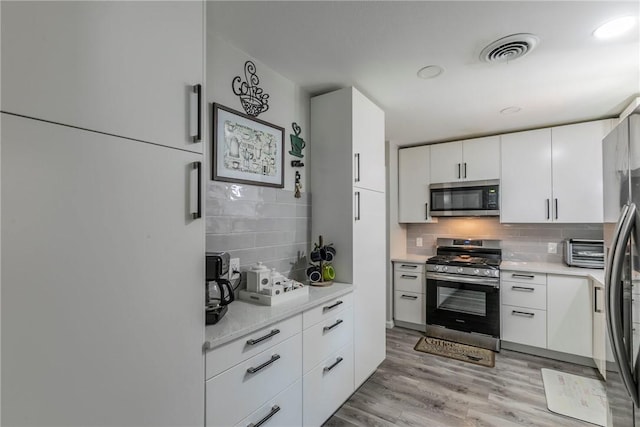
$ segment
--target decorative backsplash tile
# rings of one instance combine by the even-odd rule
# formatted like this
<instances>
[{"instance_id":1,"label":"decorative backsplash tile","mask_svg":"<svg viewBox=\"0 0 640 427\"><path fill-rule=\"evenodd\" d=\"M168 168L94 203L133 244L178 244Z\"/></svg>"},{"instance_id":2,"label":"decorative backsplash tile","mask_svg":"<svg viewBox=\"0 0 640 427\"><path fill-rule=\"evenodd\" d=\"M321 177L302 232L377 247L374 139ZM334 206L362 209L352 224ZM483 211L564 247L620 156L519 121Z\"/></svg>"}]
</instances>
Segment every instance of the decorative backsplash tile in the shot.
<instances>
[{"instance_id":1,"label":"decorative backsplash tile","mask_svg":"<svg viewBox=\"0 0 640 427\"><path fill-rule=\"evenodd\" d=\"M440 218L438 223L428 224L408 224L407 229L407 254L434 255L436 250L436 238L441 237L460 237L494 239L502 240L503 259L513 261L562 262L563 239L570 238L603 239L603 229L601 224L501 224L498 218ZM558 243L558 254L547 254L547 247L549 242ZM423 240L423 247L417 247L415 240L420 236Z\"/></svg>"},{"instance_id":2,"label":"decorative backsplash tile","mask_svg":"<svg viewBox=\"0 0 640 427\"><path fill-rule=\"evenodd\" d=\"M311 239L311 199L309 193L302 193L302 197L298 199L294 197L294 192L282 189L209 181L207 189L206 210L206 251L228 251L231 256L240 258L241 270L245 271L252 265L259 261L291 278L298 280L305 280L306 255Z\"/></svg>"}]
</instances>

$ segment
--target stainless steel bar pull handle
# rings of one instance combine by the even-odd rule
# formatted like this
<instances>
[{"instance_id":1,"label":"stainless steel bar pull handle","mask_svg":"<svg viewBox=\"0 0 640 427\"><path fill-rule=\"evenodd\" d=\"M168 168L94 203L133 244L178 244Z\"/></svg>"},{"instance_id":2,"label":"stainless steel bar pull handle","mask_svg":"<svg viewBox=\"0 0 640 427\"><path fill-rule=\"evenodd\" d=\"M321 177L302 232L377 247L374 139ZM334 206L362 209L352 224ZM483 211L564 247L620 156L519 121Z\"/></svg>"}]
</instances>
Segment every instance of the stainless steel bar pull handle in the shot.
<instances>
[{"instance_id":1,"label":"stainless steel bar pull handle","mask_svg":"<svg viewBox=\"0 0 640 427\"><path fill-rule=\"evenodd\" d=\"M325 312L337 307L342 304L344 303L342 302L344 301L340 300L335 303L329 306L324 306L323 308L323 312Z\"/></svg>"},{"instance_id":2,"label":"stainless steel bar pull handle","mask_svg":"<svg viewBox=\"0 0 640 427\"><path fill-rule=\"evenodd\" d=\"M467 178L467 164L466 162L462 165L464 165L464 178Z\"/></svg>"},{"instance_id":3,"label":"stainless steel bar pull handle","mask_svg":"<svg viewBox=\"0 0 640 427\"><path fill-rule=\"evenodd\" d=\"M457 178L460 179L461 177L461 164L459 163L457 163Z\"/></svg>"},{"instance_id":4,"label":"stainless steel bar pull handle","mask_svg":"<svg viewBox=\"0 0 640 427\"><path fill-rule=\"evenodd\" d=\"M416 269L417 267L417 265L405 264L401 264L402 269L403 268L407 268Z\"/></svg>"},{"instance_id":5,"label":"stainless steel bar pull handle","mask_svg":"<svg viewBox=\"0 0 640 427\"><path fill-rule=\"evenodd\" d=\"M343 359L342 357L338 357L335 362L331 365L327 367L324 367L323 371L325 372L329 372L330 371L343 361Z\"/></svg>"},{"instance_id":6,"label":"stainless steel bar pull handle","mask_svg":"<svg viewBox=\"0 0 640 427\"><path fill-rule=\"evenodd\" d=\"M555 218L557 221L558 217L558 199L556 198L554 199L555 211Z\"/></svg>"},{"instance_id":7,"label":"stainless steel bar pull handle","mask_svg":"<svg viewBox=\"0 0 640 427\"><path fill-rule=\"evenodd\" d=\"M517 286L512 286L512 290L524 292L532 292L535 290L534 288Z\"/></svg>"},{"instance_id":8,"label":"stainless steel bar pull handle","mask_svg":"<svg viewBox=\"0 0 640 427\"><path fill-rule=\"evenodd\" d=\"M401 276L402 278L411 279L417 279L417 276L411 275L402 274Z\"/></svg>"},{"instance_id":9,"label":"stainless steel bar pull handle","mask_svg":"<svg viewBox=\"0 0 640 427\"><path fill-rule=\"evenodd\" d=\"M246 426L249 427L259 427L261 426L271 418L278 412L279 412L281 408L277 405L274 405L269 413L257 423L251 423Z\"/></svg>"},{"instance_id":10,"label":"stainless steel bar pull handle","mask_svg":"<svg viewBox=\"0 0 640 427\"><path fill-rule=\"evenodd\" d=\"M360 204L360 193L358 190L356 193L355 191L356 205L356 210L355 221L359 221L361 219Z\"/></svg>"},{"instance_id":11,"label":"stainless steel bar pull handle","mask_svg":"<svg viewBox=\"0 0 640 427\"><path fill-rule=\"evenodd\" d=\"M428 203L425 203L425 220L428 220L429 218L429 214Z\"/></svg>"},{"instance_id":12,"label":"stainless steel bar pull handle","mask_svg":"<svg viewBox=\"0 0 640 427\"><path fill-rule=\"evenodd\" d=\"M414 295L409 295L403 294L402 293L401 298L416 300L417 300L418 297Z\"/></svg>"},{"instance_id":13,"label":"stainless steel bar pull handle","mask_svg":"<svg viewBox=\"0 0 640 427\"><path fill-rule=\"evenodd\" d=\"M599 301L598 296L598 291L602 291L602 288L596 287L594 289L594 312L597 313L602 313L602 308L597 307L599 306L598 301Z\"/></svg>"},{"instance_id":14,"label":"stainless steel bar pull handle","mask_svg":"<svg viewBox=\"0 0 640 427\"><path fill-rule=\"evenodd\" d=\"M534 279L536 277L533 275L521 274L513 273L512 276L514 278Z\"/></svg>"},{"instance_id":15,"label":"stainless steel bar pull handle","mask_svg":"<svg viewBox=\"0 0 640 427\"><path fill-rule=\"evenodd\" d=\"M326 332L329 331L333 329L342 323L343 323L343 321L342 319L338 319L335 323L329 326L325 326L322 330Z\"/></svg>"},{"instance_id":16,"label":"stainless steel bar pull handle","mask_svg":"<svg viewBox=\"0 0 640 427\"><path fill-rule=\"evenodd\" d=\"M191 184L192 192L193 192L194 187L197 194L195 196L195 207L191 210L190 215L192 219L197 219L202 217L202 162L193 162L191 165L193 171L196 171L196 177L197 183L193 186L193 180Z\"/></svg>"},{"instance_id":17,"label":"stainless steel bar pull handle","mask_svg":"<svg viewBox=\"0 0 640 427\"><path fill-rule=\"evenodd\" d=\"M356 171L355 178L355 182L360 182L360 153L355 153L354 158L355 156L355 165Z\"/></svg>"},{"instance_id":18,"label":"stainless steel bar pull handle","mask_svg":"<svg viewBox=\"0 0 640 427\"><path fill-rule=\"evenodd\" d=\"M201 84L197 84L192 86L192 93L196 95L196 99L197 105L196 109L197 111L197 123L196 128L195 135L191 135L192 142L201 142L202 138L202 88Z\"/></svg>"},{"instance_id":19,"label":"stainless steel bar pull handle","mask_svg":"<svg viewBox=\"0 0 640 427\"><path fill-rule=\"evenodd\" d=\"M272 329L271 332L259 338L246 340L246 344L249 345L254 345L259 343L280 333L280 329Z\"/></svg>"},{"instance_id":20,"label":"stainless steel bar pull handle","mask_svg":"<svg viewBox=\"0 0 640 427\"><path fill-rule=\"evenodd\" d=\"M549 220L550 218L550 199L546 199L546 219Z\"/></svg>"},{"instance_id":21,"label":"stainless steel bar pull handle","mask_svg":"<svg viewBox=\"0 0 640 427\"><path fill-rule=\"evenodd\" d=\"M275 354L271 356L271 359L264 363L256 367L252 367L247 369L247 373L253 374L256 373L270 365L279 359L280 359L281 355Z\"/></svg>"},{"instance_id":22,"label":"stainless steel bar pull handle","mask_svg":"<svg viewBox=\"0 0 640 427\"><path fill-rule=\"evenodd\" d=\"M534 317L535 315L535 313L525 312L520 311L512 310L512 315L522 316L529 317Z\"/></svg>"}]
</instances>

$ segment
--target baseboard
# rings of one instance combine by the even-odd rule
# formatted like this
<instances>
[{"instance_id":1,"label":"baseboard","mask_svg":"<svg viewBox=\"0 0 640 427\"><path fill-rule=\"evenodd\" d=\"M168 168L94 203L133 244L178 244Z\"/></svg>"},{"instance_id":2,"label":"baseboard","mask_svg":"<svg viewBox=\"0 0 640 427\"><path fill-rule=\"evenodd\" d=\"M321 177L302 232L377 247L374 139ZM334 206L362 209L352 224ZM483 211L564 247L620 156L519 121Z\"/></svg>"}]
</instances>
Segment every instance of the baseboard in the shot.
<instances>
[{"instance_id":1,"label":"baseboard","mask_svg":"<svg viewBox=\"0 0 640 427\"><path fill-rule=\"evenodd\" d=\"M390 321L386 321L386 327L387 329L391 329L394 328L395 324L394 326L394 321L392 320L388 320Z\"/></svg>"},{"instance_id":2,"label":"baseboard","mask_svg":"<svg viewBox=\"0 0 640 427\"><path fill-rule=\"evenodd\" d=\"M403 328L415 330L423 332L427 331L426 330L426 325L416 324L408 322L398 321L400 320L394 320L396 326Z\"/></svg>"},{"instance_id":3,"label":"baseboard","mask_svg":"<svg viewBox=\"0 0 640 427\"><path fill-rule=\"evenodd\" d=\"M593 359L586 357L535 347L501 340L501 345L502 349L510 350L525 353L556 360L577 364L594 368L597 368Z\"/></svg>"}]
</instances>

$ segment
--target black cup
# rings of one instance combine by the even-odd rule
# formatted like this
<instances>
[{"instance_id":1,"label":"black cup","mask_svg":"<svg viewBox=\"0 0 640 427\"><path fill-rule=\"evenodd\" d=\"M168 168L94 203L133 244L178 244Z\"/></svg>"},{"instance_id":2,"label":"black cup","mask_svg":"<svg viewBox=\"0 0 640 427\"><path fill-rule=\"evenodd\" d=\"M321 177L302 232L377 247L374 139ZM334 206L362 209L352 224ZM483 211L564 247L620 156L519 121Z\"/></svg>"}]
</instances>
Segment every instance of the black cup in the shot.
<instances>
[{"instance_id":1,"label":"black cup","mask_svg":"<svg viewBox=\"0 0 640 427\"><path fill-rule=\"evenodd\" d=\"M310 257L311 261L315 262L319 262L322 260L323 260L321 253L322 249L315 248L310 254Z\"/></svg>"},{"instance_id":2,"label":"black cup","mask_svg":"<svg viewBox=\"0 0 640 427\"><path fill-rule=\"evenodd\" d=\"M311 282L318 282L322 280L322 274L319 266L311 266L306 269L307 278L308 277Z\"/></svg>"}]
</instances>

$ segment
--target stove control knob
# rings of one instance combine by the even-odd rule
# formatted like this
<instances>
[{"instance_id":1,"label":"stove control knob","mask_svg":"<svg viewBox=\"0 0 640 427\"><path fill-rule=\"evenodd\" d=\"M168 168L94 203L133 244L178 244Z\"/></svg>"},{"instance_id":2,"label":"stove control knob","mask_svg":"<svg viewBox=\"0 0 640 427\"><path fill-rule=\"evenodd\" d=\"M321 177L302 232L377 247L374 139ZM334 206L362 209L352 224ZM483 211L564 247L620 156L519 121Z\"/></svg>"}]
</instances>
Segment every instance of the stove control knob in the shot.
<instances>
[{"instance_id":1,"label":"stove control knob","mask_svg":"<svg viewBox=\"0 0 640 427\"><path fill-rule=\"evenodd\" d=\"M480 274L480 270L478 269L474 269L473 273L475 274L473 275L478 275Z\"/></svg>"},{"instance_id":2,"label":"stove control knob","mask_svg":"<svg viewBox=\"0 0 640 427\"><path fill-rule=\"evenodd\" d=\"M464 269L462 267L458 267L457 272L459 273L463 273Z\"/></svg>"},{"instance_id":3,"label":"stove control knob","mask_svg":"<svg viewBox=\"0 0 640 427\"><path fill-rule=\"evenodd\" d=\"M434 266L436 272L437 272L441 271L442 267L443 266L437 265Z\"/></svg>"},{"instance_id":4,"label":"stove control knob","mask_svg":"<svg viewBox=\"0 0 640 427\"><path fill-rule=\"evenodd\" d=\"M449 269L448 268L447 266L443 266L442 269L443 272L445 272Z\"/></svg>"},{"instance_id":5,"label":"stove control knob","mask_svg":"<svg viewBox=\"0 0 640 427\"><path fill-rule=\"evenodd\" d=\"M484 275L488 275L486 276L490 275L491 271L489 270L484 270Z\"/></svg>"}]
</instances>

